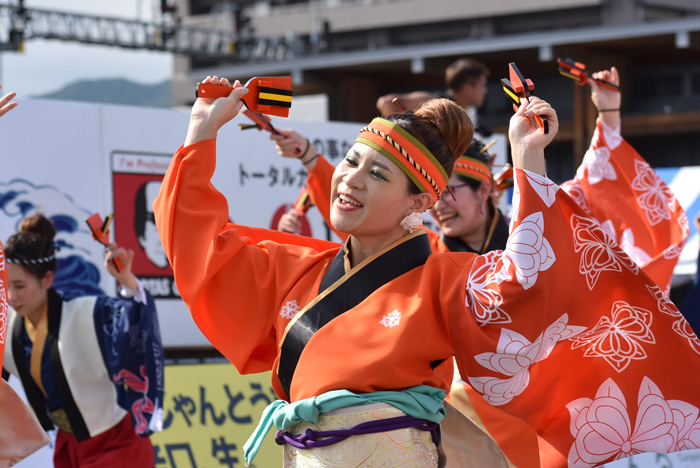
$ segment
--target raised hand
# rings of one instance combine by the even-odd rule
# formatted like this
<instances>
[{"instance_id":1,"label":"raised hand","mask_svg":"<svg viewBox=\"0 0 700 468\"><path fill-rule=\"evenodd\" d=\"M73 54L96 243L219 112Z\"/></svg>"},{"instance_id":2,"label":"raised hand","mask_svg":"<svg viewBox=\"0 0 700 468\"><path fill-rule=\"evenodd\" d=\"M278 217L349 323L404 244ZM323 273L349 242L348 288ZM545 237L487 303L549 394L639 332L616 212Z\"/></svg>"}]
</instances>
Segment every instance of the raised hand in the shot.
<instances>
[{"instance_id":1,"label":"raised hand","mask_svg":"<svg viewBox=\"0 0 700 468\"><path fill-rule=\"evenodd\" d=\"M16 96L16 92L11 92L4 96L0 100L0 117L1 117L19 104L16 102L9 102ZM0 84L0 90L2 87Z\"/></svg>"},{"instance_id":2,"label":"raised hand","mask_svg":"<svg viewBox=\"0 0 700 468\"><path fill-rule=\"evenodd\" d=\"M307 139L294 130L288 129L277 129L279 134L279 135L272 133L269 138L275 142L275 148L280 156L287 158L300 158L307 147L307 143L309 146L304 158L305 159L313 156L317 153L314 147L308 143ZM301 153L297 152L297 148L301 149Z\"/></svg>"},{"instance_id":3,"label":"raised hand","mask_svg":"<svg viewBox=\"0 0 700 468\"><path fill-rule=\"evenodd\" d=\"M511 146L514 167L544 175L544 149L552 140L556 134L559 126L556 112L549 103L532 95L529 102L521 98L521 104L516 113L511 117L508 134ZM546 134L539 128L531 117L533 115L545 116L548 120L549 132Z\"/></svg>"},{"instance_id":4,"label":"raised hand","mask_svg":"<svg viewBox=\"0 0 700 468\"><path fill-rule=\"evenodd\" d=\"M289 233L298 234L301 232L301 216L294 209L290 209L287 213L283 214L279 220L277 229L280 231Z\"/></svg>"},{"instance_id":5,"label":"raised hand","mask_svg":"<svg viewBox=\"0 0 700 468\"><path fill-rule=\"evenodd\" d=\"M185 142L185 146L201 141L211 139L215 139L218 131L223 125L234 118L239 112L244 104L240 98L244 95L248 93L248 89L243 87L237 79L233 86L234 89L229 96L216 99L197 98L192 108L190 124ZM216 76L212 78L208 77L202 83L224 86L230 86L229 80L225 78L220 79Z\"/></svg>"},{"instance_id":6,"label":"raised hand","mask_svg":"<svg viewBox=\"0 0 700 468\"><path fill-rule=\"evenodd\" d=\"M124 287L131 289L138 289L138 284L137 279L131 271L134 257L134 252L118 246L115 242L109 245L105 258L105 267L111 276L118 280ZM120 271L118 271L111 259L117 258L121 264Z\"/></svg>"},{"instance_id":7,"label":"raised hand","mask_svg":"<svg viewBox=\"0 0 700 468\"><path fill-rule=\"evenodd\" d=\"M620 123L620 116L619 111L621 104L621 92L611 90L599 85L593 80L588 80L591 87L591 97L594 104L599 111L606 111L600 113L601 117L605 123L615 129ZM618 72L615 66L609 70L605 70L591 74L592 78L603 80L619 86L620 81Z\"/></svg>"}]
</instances>

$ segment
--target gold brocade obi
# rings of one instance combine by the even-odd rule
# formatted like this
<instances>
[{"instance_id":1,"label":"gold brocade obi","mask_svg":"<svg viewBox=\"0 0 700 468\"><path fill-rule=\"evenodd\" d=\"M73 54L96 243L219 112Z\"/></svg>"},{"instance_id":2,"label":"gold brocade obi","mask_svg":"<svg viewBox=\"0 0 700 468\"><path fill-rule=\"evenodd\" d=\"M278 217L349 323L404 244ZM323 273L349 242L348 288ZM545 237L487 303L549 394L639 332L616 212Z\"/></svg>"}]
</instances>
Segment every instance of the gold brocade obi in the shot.
<instances>
[{"instance_id":1,"label":"gold brocade obi","mask_svg":"<svg viewBox=\"0 0 700 468\"><path fill-rule=\"evenodd\" d=\"M438 451L429 431L424 431L414 428L408 428L374 434L355 435L331 446L306 450L297 449L288 444L284 444L284 468L319 468L332 466L378 468L396 466L398 460L406 467L438 467ZM393 418L407 415L402 411L384 402L360 407L346 408L322 414L316 424L301 422L289 430L295 434L302 434L308 429L319 431L347 430L368 421Z\"/></svg>"}]
</instances>

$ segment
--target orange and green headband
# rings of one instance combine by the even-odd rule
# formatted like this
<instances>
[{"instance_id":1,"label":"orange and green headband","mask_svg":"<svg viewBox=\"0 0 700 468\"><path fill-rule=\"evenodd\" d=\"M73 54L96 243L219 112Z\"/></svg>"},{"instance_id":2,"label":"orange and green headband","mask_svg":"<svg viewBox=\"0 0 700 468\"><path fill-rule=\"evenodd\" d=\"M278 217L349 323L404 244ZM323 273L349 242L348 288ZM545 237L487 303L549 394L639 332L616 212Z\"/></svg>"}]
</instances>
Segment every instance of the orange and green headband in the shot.
<instances>
[{"instance_id":1,"label":"orange and green headband","mask_svg":"<svg viewBox=\"0 0 700 468\"><path fill-rule=\"evenodd\" d=\"M419 142L411 135L397 125L387 120L380 118L375 118L368 126L361 129L360 134L355 141L366 145L384 155L397 165L421 191L431 194L435 202L439 200L449 180L449 177L442 166L425 146Z\"/></svg>"},{"instance_id":2,"label":"orange and green headband","mask_svg":"<svg viewBox=\"0 0 700 468\"><path fill-rule=\"evenodd\" d=\"M455 162L453 173L479 181L485 181L492 185L492 175L488 164L475 158L463 155Z\"/></svg>"}]
</instances>

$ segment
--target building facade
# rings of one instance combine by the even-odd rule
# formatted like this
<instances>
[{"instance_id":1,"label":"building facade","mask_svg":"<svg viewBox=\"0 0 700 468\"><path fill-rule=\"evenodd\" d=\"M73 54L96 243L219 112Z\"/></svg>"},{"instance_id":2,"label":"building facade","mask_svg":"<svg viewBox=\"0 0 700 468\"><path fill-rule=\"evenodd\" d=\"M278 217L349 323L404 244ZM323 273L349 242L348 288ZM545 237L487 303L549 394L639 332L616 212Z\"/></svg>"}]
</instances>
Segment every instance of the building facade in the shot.
<instances>
[{"instance_id":1,"label":"building facade","mask_svg":"<svg viewBox=\"0 0 700 468\"><path fill-rule=\"evenodd\" d=\"M551 102L558 111L562 125L556 140L548 152L548 171L556 181L569 178L585 152L594 127L595 112L587 89L558 74L556 58L566 56L586 64L590 72L616 65L621 74L623 97L623 134L655 166L700 165L700 2L694 0L490 0L253 0L230 3L211 0L175 0L184 23L228 29L238 34L230 55L213 58L179 57L175 60L173 95L176 106L192 103L194 83L209 74L244 80L257 75L292 75L295 95L327 94L330 120L366 122L378 114L375 105L378 96L392 92L429 91L445 97L444 68L460 57L473 57L490 67L489 94L479 114L481 126L504 132L512 111L500 88L500 78L507 77L509 61L516 62L521 71L535 82L535 93Z\"/></svg>"}]
</instances>

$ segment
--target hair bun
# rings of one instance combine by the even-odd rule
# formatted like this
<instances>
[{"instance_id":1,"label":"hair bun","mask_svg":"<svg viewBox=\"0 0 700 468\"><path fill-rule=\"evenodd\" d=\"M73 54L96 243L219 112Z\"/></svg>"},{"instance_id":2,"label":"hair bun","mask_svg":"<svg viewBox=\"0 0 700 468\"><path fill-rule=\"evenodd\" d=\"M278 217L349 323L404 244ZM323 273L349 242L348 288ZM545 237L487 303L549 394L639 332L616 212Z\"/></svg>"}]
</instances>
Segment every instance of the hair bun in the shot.
<instances>
[{"instance_id":1,"label":"hair bun","mask_svg":"<svg viewBox=\"0 0 700 468\"><path fill-rule=\"evenodd\" d=\"M19 232L33 234L36 236L53 241L56 234L56 230L53 222L41 214L37 214L23 220L20 226Z\"/></svg>"},{"instance_id":2,"label":"hair bun","mask_svg":"<svg viewBox=\"0 0 700 468\"><path fill-rule=\"evenodd\" d=\"M449 150L454 160L466 152L472 140L474 131L473 125L465 110L452 101L442 98L429 100L425 102L415 111L415 115L421 117L437 128Z\"/></svg>"},{"instance_id":3,"label":"hair bun","mask_svg":"<svg viewBox=\"0 0 700 468\"><path fill-rule=\"evenodd\" d=\"M486 146L483 142L476 138L474 138L464 154L487 164L489 164L490 158L488 152L482 152L483 148Z\"/></svg>"}]
</instances>

